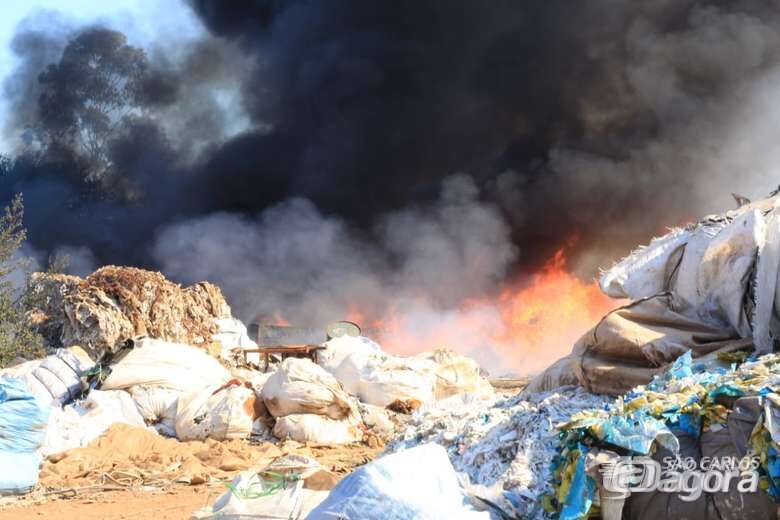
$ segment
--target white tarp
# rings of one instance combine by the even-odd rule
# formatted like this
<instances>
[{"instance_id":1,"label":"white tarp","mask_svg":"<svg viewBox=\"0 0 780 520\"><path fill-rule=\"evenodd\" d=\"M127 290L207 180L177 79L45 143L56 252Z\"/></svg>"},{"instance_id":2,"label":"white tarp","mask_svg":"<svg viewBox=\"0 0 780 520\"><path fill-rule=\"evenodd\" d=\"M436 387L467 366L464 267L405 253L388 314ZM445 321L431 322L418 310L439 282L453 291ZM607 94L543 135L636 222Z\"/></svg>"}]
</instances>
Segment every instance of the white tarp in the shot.
<instances>
[{"instance_id":1,"label":"white tarp","mask_svg":"<svg viewBox=\"0 0 780 520\"><path fill-rule=\"evenodd\" d=\"M330 520L337 518L368 520L490 520L490 513L477 511L471 506L469 498L461 485L444 448L439 445L431 443L382 457L356 470L341 481L331 492L326 499L309 514L308 520Z\"/></svg>"},{"instance_id":2,"label":"white tarp","mask_svg":"<svg viewBox=\"0 0 780 520\"><path fill-rule=\"evenodd\" d=\"M146 338L136 341L133 349L111 367L111 373L102 385L102 389L127 389L136 385L157 386L185 392L195 392L207 386L222 385L230 379L230 373L214 358L201 349L187 345Z\"/></svg>"}]
</instances>

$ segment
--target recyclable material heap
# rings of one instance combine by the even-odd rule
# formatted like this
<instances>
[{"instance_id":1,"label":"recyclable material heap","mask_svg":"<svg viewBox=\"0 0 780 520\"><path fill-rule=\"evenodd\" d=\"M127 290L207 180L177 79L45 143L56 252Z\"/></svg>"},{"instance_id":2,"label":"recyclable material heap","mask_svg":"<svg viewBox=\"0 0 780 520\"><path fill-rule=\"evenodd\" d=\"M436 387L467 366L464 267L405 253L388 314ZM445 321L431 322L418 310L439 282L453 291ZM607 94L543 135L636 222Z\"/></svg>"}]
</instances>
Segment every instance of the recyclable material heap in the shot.
<instances>
[{"instance_id":1,"label":"recyclable material heap","mask_svg":"<svg viewBox=\"0 0 780 520\"><path fill-rule=\"evenodd\" d=\"M30 313L29 318L52 346L59 347L81 346L96 358L108 350L116 350L126 339L137 336L146 336L172 342L199 345L207 343L218 330L217 319L231 318L231 311L218 287L204 281L185 288L168 280L160 273L127 267L104 266L85 278L61 274L35 273L31 282L40 295L41 305Z\"/></svg>"},{"instance_id":2,"label":"recyclable material heap","mask_svg":"<svg viewBox=\"0 0 780 520\"><path fill-rule=\"evenodd\" d=\"M780 355L772 353L758 357L739 350L704 362L693 360L690 353L683 355L665 372L646 385L638 386L606 407L580 411L560 426L562 434L559 452L555 459L555 491L544 499L545 509L553 516L568 519L584 518L600 512L603 518L642 518L675 517L687 514L692 518L775 518L780 497L780 395L774 393L780 383ZM621 456L650 456L659 461L674 455L692 457L698 464L702 458L733 457L737 459L756 457L760 479L760 490L752 493L737 490L735 485L728 491L704 493L694 501L681 501L679 493L643 492L616 499L603 489L599 468Z\"/></svg>"},{"instance_id":3,"label":"recyclable material heap","mask_svg":"<svg viewBox=\"0 0 780 520\"><path fill-rule=\"evenodd\" d=\"M420 407L413 415L410 422L388 449L391 453L425 443L434 442L445 447L455 469L468 475L477 495L499 505L504 512L524 518L532 518L543 513L539 498L552 491L552 468L550 462L556 454L559 446L559 431L555 426L570 420L571 416L585 409L600 408L611 402L611 398L590 394L579 388L570 386L553 391L512 397L507 399L491 397L481 398L472 394L454 396L439 402Z\"/></svg>"},{"instance_id":4,"label":"recyclable material heap","mask_svg":"<svg viewBox=\"0 0 780 520\"><path fill-rule=\"evenodd\" d=\"M286 517L316 508L342 475L374 458L416 408L465 394L492 400L494 392L475 361L444 348L406 358L385 353L377 343L360 336L338 336L317 347L317 360L293 357L261 364L256 345L241 322L233 317L218 288L205 282L183 288L157 273L108 265L85 278L37 273L33 278L37 305L27 316L47 340L47 357L19 361L0 370L0 495L33 493L33 497L71 495L87 490L148 489L180 484L199 485L234 478L234 489L243 489L254 510ZM244 508L229 495L198 513L205 518ZM458 496L466 496L447 462L448 474L440 476Z\"/></svg>"}]
</instances>

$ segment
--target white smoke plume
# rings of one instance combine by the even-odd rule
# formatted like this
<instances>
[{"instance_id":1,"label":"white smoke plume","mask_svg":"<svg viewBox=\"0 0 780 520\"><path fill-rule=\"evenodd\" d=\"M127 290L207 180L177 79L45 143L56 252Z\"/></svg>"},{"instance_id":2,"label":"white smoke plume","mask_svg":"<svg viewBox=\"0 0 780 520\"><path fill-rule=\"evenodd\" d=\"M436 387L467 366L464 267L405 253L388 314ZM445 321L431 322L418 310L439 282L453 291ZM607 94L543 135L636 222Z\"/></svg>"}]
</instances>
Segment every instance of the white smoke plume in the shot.
<instances>
[{"instance_id":1,"label":"white smoke plume","mask_svg":"<svg viewBox=\"0 0 780 520\"><path fill-rule=\"evenodd\" d=\"M236 314L245 320L282 318L296 325L321 326L354 313L370 318L385 318L391 314L406 334L424 335L429 328L440 329L450 322L452 334L460 336L459 347L476 347L477 338L463 338L478 332L459 329L463 317L456 305L468 298L491 294L505 276L517 253L509 238L509 228L494 205L478 201L478 191L472 179L464 174L445 179L439 200L428 207L412 208L387 215L370 235L361 234L339 219L322 215L307 199L292 199L265 211L252 220L223 212L167 226L158 236L153 249L154 257L167 275L186 283L206 279L218 284L225 293ZM471 311L476 322L489 326L499 323L494 310Z\"/></svg>"}]
</instances>

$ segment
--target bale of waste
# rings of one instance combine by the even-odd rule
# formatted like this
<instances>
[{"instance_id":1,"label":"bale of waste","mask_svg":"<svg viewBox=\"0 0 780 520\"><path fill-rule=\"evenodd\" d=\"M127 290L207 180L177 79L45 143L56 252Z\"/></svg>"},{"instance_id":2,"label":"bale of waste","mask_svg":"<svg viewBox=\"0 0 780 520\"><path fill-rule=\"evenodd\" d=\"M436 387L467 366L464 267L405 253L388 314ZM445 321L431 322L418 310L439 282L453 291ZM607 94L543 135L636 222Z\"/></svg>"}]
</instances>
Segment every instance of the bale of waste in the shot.
<instances>
[{"instance_id":1,"label":"bale of waste","mask_svg":"<svg viewBox=\"0 0 780 520\"><path fill-rule=\"evenodd\" d=\"M146 424L150 425L159 433L169 437L176 437L176 432L175 428L178 402L182 392L158 386L136 385L129 388L129 392L139 412Z\"/></svg>"},{"instance_id":2,"label":"bale of waste","mask_svg":"<svg viewBox=\"0 0 780 520\"><path fill-rule=\"evenodd\" d=\"M774 196L719 215L709 216L684 228L676 229L633 252L603 273L599 282L603 293L616 298L630 298L632 302L608 315L578 342L568 360L556 365L554 373L548 372L531 384L534 390L544 389L571 378L564 366L574 373L581 384L594 391L620 394L636 384L649 381L657 368L673 361L688 350L698 357L741 341L753 342L758 353L772 352L775 337L780 336L780 324L775 310L780 302L778 275L780 258L780 196Z\"/></svg>"},{"instance_id":3,"label":"bale of waste","mask_svg":"<svg viewBox=\"0 0 780 520\"><path fill-rule=\"evenodd\" d=\"M570 355L557 362L531 381L525 392L547 391L568 384L576 383L593 393L619 395L638 385L647 383L666 366L683 354L690 351L697 357L748 346L753 342L749 339L741 339L730 330L689 318L674 310L674 297L669 292L633 302L610 312L592 329L584 334L575 345Z\"/></svg>"},{"instance_id":4,"label":"bale of waste","mask_svg":"<svg viewBox=\"0 0 780 520\"><path fill-rule=\"evenodd\" d=\"M430 518L447 518L466 520L489 520L489 512L477 511L471 506L468 495L462 486L444 448L436 444L431 443L382 457L358 469L343 479L331 492L326 499L309 514L308 520L321 520L337 518L386 520L390 511L392 518L405 519Z\"/></svg>"},{"instance_id":5,"label":"bale of waste","mask_svg":"<svg viewBox=\"0 0 780 520\"><path fill-rule=\"evenodd\" d=\"M417 358L430 360L436 363L434 391L434 397L437 401L457 394L474 393L489 396L494 394L493 386L482 376L479 364L474 360L449 349L438 349L434 351L418 354Z\"/></svg>"},{"instance_id":6,"label":"bale of waste","mask_svg":"<svg viewBox=\"0 0 780 520\"><path fill-rule=\"evenodd\" d=\"M744 518L777 518L776 502L780 497L780 477L777 444L780 439L780 396L772 391L780 373L779 355L774 353L745 361L748 352L735 353L716 361L694 361L689 351L649 384L637 387L610 406L581 412L568 423L559 425L561 442L555 462L556 472L554 502L562 518L586 518L591 512L597 494L609 497L606 504L613 518L645 519L663 517L713 518L722 520ZM624 462L614 450L620 450L621 456L631 456L640 472L633 475L642 479L642 487L623 490L612 488L616 461ZM649 457L655 460L657 470L648 471ZM601 500L600 513L605 514L605 503Z\"/></svg>"},{"instance_id":7,"label":"bale of waste","mask_svg":"<svg viewBox=\"0 0 780 520\"><path fill-rule=\"evenodd\" d=\"M289 358L284 361L276 372L267 380L262 388L262 396L268 410L274 417L281 417L293 414L314 414L323 415L336 420L343 419L355 412L354 400L344 392L336 378L308 359Z\"/></svg>"},{"instance_id":8,"label":"bale of waste","mask_svg":"<svg viewBox=\"0 0 780 520\"><path fill-rule=\"evenodd\" d=\"M134 386L141 385L161 387L183 392L195 392L206 386L221 385L231 379L229 371L203 350L189 345L147 338L139 338L133 341L133 347L126 354L123 350L121 357L110 366L110 372L100 388L107 390L120 389L129 389Z\"/></svg>"},{"instance_id":9,"label":"bale of waste","mask_svg":"<svg viewBox=\"0 0 780 520\"><path fill-rule=\"evenodd\" d=\"M59 349L53 354L37 360L32 360L4 369L0 370L0 375L22 379L31 393L43 404L54 404L58 406L62 406L82 393L82 376L95 366L94 362L82 348L75 346L67 349Z\"/></svg>"},{"instance_id":10,"label":"bale of waste","mask_svg":"<svg viewBox=\"0 0 780 520\"><path fill-rule=\"evenodd\" d=\"M20 494L29 491L38 482L38 471L41 459L37 451L43 441L51 406L38 401L22 380L3 376L0 379L0 469L0 494Z\"/></svg>"},{"instance_id":11,"label":"bale of waste","mask_svg":"<svg viewBox=\"0 0 780 520\"><path fill-rule=\"evenodd\" d=\"M178 440L203 440L207 438L219 440L246 438L251 434L254 422L260 413L256 406L256 396L253 390L233 380L229 384L220 386L209 386L197 392L182 395L178 398L175 429Z\"/></svg>"},{"instance_id":12,"label":"bale of waste","mask_svg":"<svg viewBox=\"0 0 780 520\"><path fill-rule=\"evenodd\" d=\"M318 354L318 363L335 376L347 392L358 397L361 402L378 406L386 406L396 400L416 400L422 402L432 401L435 393L436 375L439 366L434 360L421 357L401 357L389 355L383 352L376 343L362 337L343 336L326 342L324 352Z\"/></svg>"},{"instance_id":13,"label":"bale of waste","mask_svg":"<svg viewBox=\"0 0 780 520\"><path fill-rule=\"evenodd\" d=\"M324 415L312 414L294 414L277 418L272 432L278 439L291 439L298 442L331 445L349 444L359 442L363 439L363 432L360 426L359 416L353 416L340 420L334 420Z\"/></svg>"},{"instance_id":14,"label":"bale of waste","mask_svg":"<svg viewBox=\"0 0 780 520\"><path fill-rule=\"evenodd\" d=\"M207 344L218 330L217 320L231 318L231 312L219 288L204 281L185 288L168 280L161 273L128 267L104 266L85 278L59 274L35 273L32 278L33 288L45 296L40 305L28 314L28 318L44 336L51 346L83 346L96 360L106 351L113 351L129 338L137 336L147 336L173 342L192 344Z\"/></svg>"}]
</instances>

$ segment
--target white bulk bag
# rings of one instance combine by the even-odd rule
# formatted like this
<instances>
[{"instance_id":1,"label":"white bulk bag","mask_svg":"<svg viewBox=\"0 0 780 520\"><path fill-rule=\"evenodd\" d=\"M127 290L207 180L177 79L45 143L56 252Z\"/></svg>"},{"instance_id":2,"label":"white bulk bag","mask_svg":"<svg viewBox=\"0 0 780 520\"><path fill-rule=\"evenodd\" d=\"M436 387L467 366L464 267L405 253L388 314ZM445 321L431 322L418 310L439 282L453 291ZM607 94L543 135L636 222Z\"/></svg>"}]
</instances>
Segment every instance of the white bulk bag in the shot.
<instances>
[{"instance_id":1,"label":"white bulk bag","mask_svg":"<svg viewBox=\"0 0 780 520\"><path fill-rule=\"evenodd\" d=\"M0 376L16 377L23 380L32 394L43 404L53 404L59 406L68 402L77 396L81 391L81 375L96 365L84 350L77 346L59 349L53 354L40 359L29 361L15 366L0 370Z\"/></svg>"},{"instance_id":2,"label":"white bulk bag","mask_svg":"<svg viewBox=\"0 0 780 520\"><path fill-rule=\"evenodd\" d=\"M262 395L266 406L271 414L276 417L280 417L292 414L314 414L325 415L333 419L342 419L355 411L355 406L352 398L343 391L339 382L322 368L308 359L288 358L281 365L277 371L267 380L262 388Z\"/></svg>"},{"instance_id":3,"label":"white bulk bag","mask_svg":"<svg viewBox=\"0 0 780 520\"><path fill-rule=\"evenodd\" d=\"M143 338L136 341L133 349L111 367L111 373L102 385L102 389L126 389L136 385L157 386L185 392L194 392L207 386L222 385L230 379L230 374L219 362L204 351L192 346L148 338Z\"/></svg>"},{"instance_id":4,"label":"white bulk bag","mask_svg":"<svg viewBox=\"0 0 780 520\"><path fill-rule=\"evenodd\" d=\"M178 402L181 392L162 387L136 385L128 389L139 412L147 424L152 425L159 433L171 437L176 437L175 426Z\"/></svg>"},{"instance_id":5,"label":"white bulk bag","mask_svg":"<svg viewBox=\"0 0 780 520\"><path fill-rule=\"evenodd\" d=\"M340 420L331 419L324 415L310 414L291 414L277 419L272 433L281 440L289 438L298 442L331 445L336 445L360 442L363 437L363 433L359 426L359 420L352 417Z\"/></svg>"},{"instance_id":6,"label":"white bulk bag","mask_svg":"<svg viewBox=\"0 0 780 520\"><path fill-rule=\"evenodd\" d=\"M362 353L355 353L345 358L336 371L335 376L349 393L357 396L362 402L378 406L386 406L396 400L406 400L413 399L422 402L431 401L434 397L434 388L438 364L430 360L382 355L366 355Z\"/></svg>"},{"instance_id":7,"label":"white bulk bag","mask_svg":"<svg viewBox=\"0 0 780 520\"><path fill-rule=\"evenodd\" d=\"M434 396L436 400L444 399L453 395L467 393L472 393L484 396L492 396L494 392L493 388L487 380L481 376L479 365L476 361L451 350L442 349L431 352L425 352L415 356L419 359L434 361L437 365L435 376Z\"/></svg>"},{"instance_id":8,"label":"white bulk bag","mask_svg":"<svg viewBox=\"0 0 780 520\"><path fill-rule=\"evenodd\" d=\"M430 443L381 457L359 468L340 481L325 500L308 515L309 520L330 520L338 518L368 520L432 520L437 519L460 520L490 520L489 512L478 512L471 505L467 492L462 486L444 448L438 444Z\"/></svg>"},{"instance_id":9,"label":"white bulk bag","mask_svg":"<svg viewBox=\"0 0 780 520\"><path fill-rule=\"evenodd\" d=\"M144 420L130 395L124 391L108 391L92 390L85 399L66 406L65 408L52 407L45 437L41 450L43 457L63 452L71 449L85 446L104 433L112 424L122 423L143 428L146 426Z\"/></svg>"},{"instance_id":10,"label":"white bulk bag","mask_svg":"<svg viewBox=\"0 0 780 520\"><path fill-rule=\"evenodd\" d=\"M218 440L237 438L247 438L251 434L255 418L255 405L256 397L254 391L244 386L231 386L226 387L210 386L198 392L181 395L178 400L176 420L176 434L179 440L203 440L207 438Z\"/></svg>"},{"instance_id":11,"label":"white bulk bag","mask_svg":"<svg viewBox=\"0 0 780 520\"><path fill-rule=\"evenodd\" d=\"M361 355L365 358L372 355L382 355L383 351L379 345L366 337L341 336L330 340L323 344L324 349L317 352L317 363L329 372L334 373L347 356L356 355Z\"/></svg>"}]
</instances>

